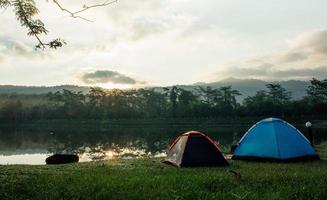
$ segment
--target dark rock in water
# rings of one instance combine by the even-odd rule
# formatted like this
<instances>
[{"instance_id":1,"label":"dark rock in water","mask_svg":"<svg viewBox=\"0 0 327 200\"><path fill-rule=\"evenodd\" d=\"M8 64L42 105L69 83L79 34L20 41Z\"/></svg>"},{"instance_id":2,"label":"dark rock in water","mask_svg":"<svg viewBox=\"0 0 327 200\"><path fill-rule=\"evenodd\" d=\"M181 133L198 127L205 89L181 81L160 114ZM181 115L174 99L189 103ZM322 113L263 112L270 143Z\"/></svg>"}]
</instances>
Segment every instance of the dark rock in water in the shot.
<instances>
[{"instance_id":1,"label":"dark rock in water","mask_svg":"<svg viewBox=\"0 0 327 200\"><path fill-rule=\"evenodd\" d=\"M79 161L79 157L77 155L71 154L55 154L47 158L46 159L46 164L61 164L74 163Z\"/></svg>"}]
</instances>

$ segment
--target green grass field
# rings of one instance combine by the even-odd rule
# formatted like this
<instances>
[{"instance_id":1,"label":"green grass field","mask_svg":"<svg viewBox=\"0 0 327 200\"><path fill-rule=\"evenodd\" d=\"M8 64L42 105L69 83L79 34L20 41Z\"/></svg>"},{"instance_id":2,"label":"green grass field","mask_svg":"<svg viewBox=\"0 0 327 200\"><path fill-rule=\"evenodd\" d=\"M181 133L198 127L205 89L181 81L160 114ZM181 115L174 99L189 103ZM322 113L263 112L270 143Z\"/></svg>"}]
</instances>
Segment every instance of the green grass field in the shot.
<instances>
[{"instance_id":1,"label":"green grass field","mask_svg":"<svg viewBox=\"0 0 327 200\"><path fill-rule=\"evenodd\" d=\"M196 168L178 168L161 163L159 159L139 159L135 160L115 160L103 162L84 163L55 166L0 166L0 199L327 199L327 161L323 160L313 162L297 163L266 163L235 161L231 161L229 167ZM322 158L327 160L327 142L318 147ZM234 170L241 174L240 180L228 170Z\"/></svg>"}]
</instances>

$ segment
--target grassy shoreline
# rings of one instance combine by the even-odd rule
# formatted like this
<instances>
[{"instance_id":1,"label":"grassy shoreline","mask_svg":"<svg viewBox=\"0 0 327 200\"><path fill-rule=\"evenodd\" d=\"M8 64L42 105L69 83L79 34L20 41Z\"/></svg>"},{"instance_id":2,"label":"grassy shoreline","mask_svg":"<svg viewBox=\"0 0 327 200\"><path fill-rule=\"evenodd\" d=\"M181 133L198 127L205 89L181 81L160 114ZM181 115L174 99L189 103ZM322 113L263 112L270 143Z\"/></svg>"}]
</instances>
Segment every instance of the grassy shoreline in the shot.
<instances>
[{"instance_id":1,"label":"grassy shoreline","mask_svg":"<svg viewBox=\"0 0 327 200\"><path fill-rule=\"evenodd\" d=\"M119 159L115 160L52 166L4 165L0 166L0 199L55 199L139 199L250 199L327 199L327 141L317 146L321 161L294 163L267 163L236 161L230 161L230 167L178 168L161 163L161 159L149 158L130 160ZM241 174L241 179L236 178L229 170L233 170ZM215 120L203 121L214 124ZM326 126L326 121L321 121L322 126ZM131 126L138 125L134 121ZM123 123L129 124L130 120ZM139 126L144 126L144 123Z\"/></svg>"},{"instance_id":2,"label":"grassy shoreline","mask_svg":"<svg viewBox=\"0 0 327 200\"><path fill-rule=\"evenodd\" d=\"M22 165L0 166L0 199L327 199L327 160L327 143L317 146L323 160L311 162L295 163L266 163L235 161L231 161L229 167L178 168L161 163L161 159L115 160L96 162L54 166L26 166ZM241 175L241 180L235 177L229 170L238 171Z\"/></svg>"}]
</instances>

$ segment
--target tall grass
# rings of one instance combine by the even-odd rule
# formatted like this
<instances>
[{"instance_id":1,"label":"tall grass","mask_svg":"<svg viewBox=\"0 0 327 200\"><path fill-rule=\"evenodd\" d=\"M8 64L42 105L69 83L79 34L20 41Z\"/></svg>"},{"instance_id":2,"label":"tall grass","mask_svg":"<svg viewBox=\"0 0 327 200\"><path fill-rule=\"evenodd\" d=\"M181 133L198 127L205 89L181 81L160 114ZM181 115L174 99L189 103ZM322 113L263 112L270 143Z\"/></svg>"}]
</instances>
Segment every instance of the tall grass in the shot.
<instances>
[{"instance_id":1,"label":"tall grass","mask_svg":"<svg viewBox=\"0 0 327 200\"><path fill-rule=\"evenodd\" d=\"M232 161L230 167L192 168L176 168L162 163L157 159L138 159L136 160L116 160L105 162L84 163L58 166L0 166L0 199L327 199L327 163L323 161L300 163L291 163L285 164ZM231 169L241 174L240 178L235 177L230 171Z\"/></svg>"}]
</instances>

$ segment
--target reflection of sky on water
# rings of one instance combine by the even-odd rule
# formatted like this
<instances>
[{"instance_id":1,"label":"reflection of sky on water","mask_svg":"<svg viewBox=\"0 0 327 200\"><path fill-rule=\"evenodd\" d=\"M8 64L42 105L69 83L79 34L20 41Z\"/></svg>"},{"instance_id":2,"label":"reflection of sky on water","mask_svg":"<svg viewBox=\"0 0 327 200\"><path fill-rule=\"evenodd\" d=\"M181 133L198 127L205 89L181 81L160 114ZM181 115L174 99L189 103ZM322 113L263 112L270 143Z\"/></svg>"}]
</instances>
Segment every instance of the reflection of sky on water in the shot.
<instances>
[{"instance_id":1,"label":"reflection of sky on water","mask_svg":"<svg viewBox=\"0 0 327 200\"><path fill-rule=\"evenodd\" d=\"M82 150L80 148L79 158L79 162L89 162L99 160L125 159L133 159L149 157L165 157L167 153L163 152L157 152L153 153L148 151L147 153L145 149L138 149L133 147L129 148L119 148L104 150L102 146L94 148L86 147ZM18 164L18 165L22 164L31 165L44 165L47 157L51 155L50 153L26 153L24 154L0 155L0 165L14 165Z\"/></svg>"},{"instance_id":2,"label":"reflection of sky on water","mask_svg":"<svg viewBox=\"0 0 327 200\"><path fill-rule=\"evenodd\" d=\"M229 150L229 146L233 143L237 142L254 122L238 123L231 125L220 124L213 120L207 119L201 122L189 122L183 125L173 122L170 124L152 124L135 122L134 124L124 123L126 124L100 124L96 125L92 124L83 125L79 124L73 124L68 126L64 126L59 124L52 124L28 126L0 126L0 164L44 164L46 156L56 153L79 153L81 162L87 162L95 160L107 160L120 158L125 159L130 159L144 157L164 157L169 143L179 135L190 130L198 130L207 134L214 140L219 142L222 146L223 151ZM327 140L326 127L315 127L316 142ZM306 135L306 130L303 123L295 125Z\"/></svg>"},{"instance_id":3,"label":"reflection of sky on water","mask_svg":"<svg viewBox=\"0 0 327 200\"><path fill-rule=\"evenodd\" d=\"M34 154L25 154L7 155L0 155L0 165L7 165L18 164L35 165L44 165L45 163L45 159L50 155L48 154L32 153Z\"/></svg>"},{"instance_id":4,"label":"reflection of sky on water","mask_svg":"<svg viewBox=\"0 0 327 200\"><path fill-rule=\"evenodd\" d=\"M145 149L140 149L133 147L126 147L120 148L116 146L114 146L114 148L107 149L103 146L98 146L94 148L86 147L83 149L84 148L80 148L80 154L79 152L80 161L83 162L87 162L97 160L102 160L123 159L133 159L150 157L151 158L156 157L156 158L160 157L164 157L166 156L166 152L164 151L150 152Z\"/></svg>"}]
</instances>

